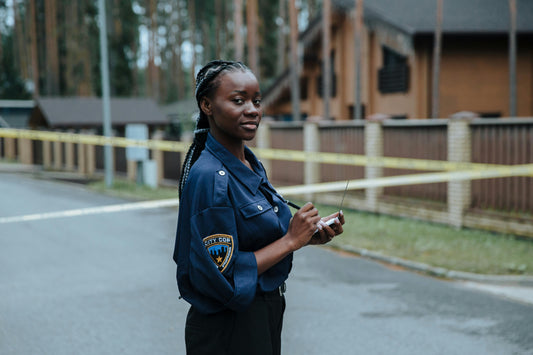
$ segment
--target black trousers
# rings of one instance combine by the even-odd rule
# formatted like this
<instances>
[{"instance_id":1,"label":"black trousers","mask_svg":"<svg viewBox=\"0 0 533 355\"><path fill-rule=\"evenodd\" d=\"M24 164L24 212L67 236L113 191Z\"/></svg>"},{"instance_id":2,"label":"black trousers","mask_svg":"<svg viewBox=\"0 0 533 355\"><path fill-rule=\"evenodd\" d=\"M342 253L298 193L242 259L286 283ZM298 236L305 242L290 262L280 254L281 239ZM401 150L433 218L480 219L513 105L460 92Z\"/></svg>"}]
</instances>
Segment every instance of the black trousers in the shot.
<instances>
[{"instance_id":1,"label":"black trousers","mask_svg":"<svg viewBox=\"0 0 533 355\"><path fill-rule=\"evenodd\" d=\"M208 355L212 354L243 355L281 355L281 335L283 319L283 315L285 308L285 298L278 291L263 295L257 295L248 309L242 312L227 310L218 313L206 315L198 312L193 306L188 312L185 330L186 349L188 355Z\"/></svg>"}]
</instances>

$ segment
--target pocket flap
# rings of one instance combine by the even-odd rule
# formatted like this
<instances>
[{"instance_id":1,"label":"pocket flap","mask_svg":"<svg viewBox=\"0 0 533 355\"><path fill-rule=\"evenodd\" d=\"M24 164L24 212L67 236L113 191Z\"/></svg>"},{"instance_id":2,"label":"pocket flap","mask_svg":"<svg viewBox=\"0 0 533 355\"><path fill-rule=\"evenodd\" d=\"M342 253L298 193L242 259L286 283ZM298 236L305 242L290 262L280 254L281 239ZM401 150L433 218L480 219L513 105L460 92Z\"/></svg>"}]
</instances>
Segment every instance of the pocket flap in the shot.
<instances>
[{"instance_id":1,"label":"pocket flap","mask_svg":"<svg viewBox=\"0 0 533 355\"><path fill-rule=\"evenodd\" d=\"M246 218L250 218L265 212L271 209L272 209L272 207L268 201L264 198L242 206L241 207L241 211L242 215Z\"/></svg>"}]
</instances>

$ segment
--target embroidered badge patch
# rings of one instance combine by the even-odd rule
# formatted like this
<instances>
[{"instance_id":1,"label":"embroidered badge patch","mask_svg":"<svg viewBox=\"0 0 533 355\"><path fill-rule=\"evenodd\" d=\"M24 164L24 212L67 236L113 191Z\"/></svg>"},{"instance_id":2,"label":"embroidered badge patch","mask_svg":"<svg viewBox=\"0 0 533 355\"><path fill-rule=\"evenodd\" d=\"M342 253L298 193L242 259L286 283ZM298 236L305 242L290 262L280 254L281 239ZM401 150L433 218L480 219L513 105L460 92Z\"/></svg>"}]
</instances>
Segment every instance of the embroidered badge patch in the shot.
<instances>
[{"instance_id":1,"label":"embroidered badge patch","mask_svg":"<svg viewBox=\"0 0 533 355\"><path fill-rule=\"evenodd\" d=\"M220 272L223 272L226 268L231 260L233 252L233 238L231 235L221 234L216 234L203 238L204 245Z\"/></svg>"}]
</instances>

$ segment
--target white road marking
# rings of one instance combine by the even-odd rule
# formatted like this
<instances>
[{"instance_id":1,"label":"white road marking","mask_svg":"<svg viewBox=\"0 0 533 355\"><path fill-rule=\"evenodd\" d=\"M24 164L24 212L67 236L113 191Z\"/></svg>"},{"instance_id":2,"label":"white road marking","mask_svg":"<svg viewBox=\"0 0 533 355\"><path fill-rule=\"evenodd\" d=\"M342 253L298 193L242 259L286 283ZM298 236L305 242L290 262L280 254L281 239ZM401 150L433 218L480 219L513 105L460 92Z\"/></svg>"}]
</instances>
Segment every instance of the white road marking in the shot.
<instances>
[{"instance_id":1,"label":"white road marking","mask_svg":"<svg viewBox=\"0 0 533 355\"><path fill-rule=\"evenodd\" d=\"M135 210L148 209L178 206L180 200L176 199L166 199L162 200L146 201L122 204L85 208L51 212L8 217L0 217L0 224L20 222L41 220L57 218L72 217L97 214L119 212Z\"/></svg>"}]
</instances>

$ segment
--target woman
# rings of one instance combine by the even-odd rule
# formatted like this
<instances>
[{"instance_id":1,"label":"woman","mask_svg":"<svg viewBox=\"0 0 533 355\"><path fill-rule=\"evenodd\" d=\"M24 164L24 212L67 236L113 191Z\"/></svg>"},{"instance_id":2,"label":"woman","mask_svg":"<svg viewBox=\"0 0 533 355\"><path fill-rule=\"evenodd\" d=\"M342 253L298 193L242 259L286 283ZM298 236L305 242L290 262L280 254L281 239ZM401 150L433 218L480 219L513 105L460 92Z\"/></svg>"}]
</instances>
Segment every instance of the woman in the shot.
<instances>
[{"instance_id":1,"label":"woman","mask_svg":"<svg viewBox=\"0 0 533 355\"><path fill-rule=\"evenodd\" d=\"M177 280L181 296L191 304L186 323L185 337L187 354L280 354L281 331L285 300L283 295L285 282L291 269L293 252L308 244L323 244L342 232L343 216L341 212L321 219L316 208L310 202L298 210L293 217L285 201L270 184L263 167L244 142L254 138L262 116L261 97L258 81L250 70L240 62L212 61L199 71L196 81L196 99L200 110L195 137L184 162L179 185L180 205L174 259L177 264ZM324 222L334 218L334 224L328 226Z\"/></svg>"}]
</instances>

